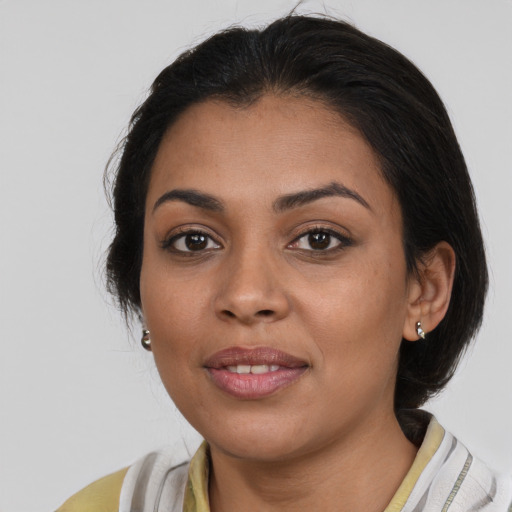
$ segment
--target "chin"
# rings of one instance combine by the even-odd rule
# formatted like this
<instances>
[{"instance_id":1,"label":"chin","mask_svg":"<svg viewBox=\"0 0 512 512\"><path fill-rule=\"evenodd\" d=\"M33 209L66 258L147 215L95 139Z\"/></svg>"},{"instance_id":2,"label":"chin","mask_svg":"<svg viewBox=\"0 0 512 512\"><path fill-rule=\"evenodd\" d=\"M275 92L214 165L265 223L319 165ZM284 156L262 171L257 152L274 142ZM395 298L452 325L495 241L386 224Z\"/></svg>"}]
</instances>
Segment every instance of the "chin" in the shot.
<instances>
[{"instance_id":1,"label":"chin","mask_svg":"<svg viewBox=\"0 0 512 512\"><path fill-rule=\"evenodd\" d=\"M277 435L274 431L267 434L253 435L233 436L220 439L209 439L210 445L225 454L231 457L248 461L271 462L285 461L299 456L302 451L300 445L296 438L291 438L287 435L283 436Z\"/></svg>"},{"instance_id":2,"label":"chin","mask_svg":"<svg viewBox=\"0 0 512 512\"><path fill-rule=\"evenodd\" d=\"M205 425L198 425L198 430L214 449L235 458L263 462L272 462L288 460L315 449L314 445L318 444L319 436L304 429L304 418L293 420L284 414L277 415L254 415L233 417L228 421L223 421L215 426L210 423L204 428L200 428Z\"/></svg>"}]
</instances>

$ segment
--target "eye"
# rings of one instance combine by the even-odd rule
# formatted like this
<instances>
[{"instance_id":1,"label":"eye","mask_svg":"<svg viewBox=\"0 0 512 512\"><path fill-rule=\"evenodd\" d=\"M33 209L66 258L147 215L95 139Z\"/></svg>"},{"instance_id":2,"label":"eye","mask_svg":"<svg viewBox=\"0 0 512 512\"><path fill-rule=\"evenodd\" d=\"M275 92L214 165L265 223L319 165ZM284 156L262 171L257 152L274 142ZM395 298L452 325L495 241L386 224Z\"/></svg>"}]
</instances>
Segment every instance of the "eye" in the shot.
<instances>
[{"instance_id":1,"label":"eye","mask_svg":"<svg viewBox=\"0 0 512 512\"><path fill-rule=\"evenodd\" d=\"M322 229L316 229L308 232L295 239L290 245L289 248L309 251L324 251L324 252L341 248L346 246L351 245L351 241L345 236L332 230Z\"/></svg>"},{"instance_id":2,"label":"eye","mask_svg":"<svg viewBox=\"0 0 512 512\"><path fill-rule=\"evenodd\" d=\"M187 231L173 236L167 240L163 242L162 247L171 251L184 253L199 252L220 248L221 246L216 242L206 233L199 231Z\"/></svg>"}]
</instances>

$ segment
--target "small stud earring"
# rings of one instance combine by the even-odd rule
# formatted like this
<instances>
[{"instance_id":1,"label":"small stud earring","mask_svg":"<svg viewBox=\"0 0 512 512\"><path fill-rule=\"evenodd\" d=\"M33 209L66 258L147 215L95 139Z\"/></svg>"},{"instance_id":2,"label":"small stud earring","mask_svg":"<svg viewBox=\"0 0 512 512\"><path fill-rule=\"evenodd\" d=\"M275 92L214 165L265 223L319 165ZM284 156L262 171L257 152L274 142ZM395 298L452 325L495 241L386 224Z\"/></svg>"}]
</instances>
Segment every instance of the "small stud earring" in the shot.
<instances>
[{"instance_id":1,"label":"small stud earring","mask_svg":"<svg viewBox=\"0 0 512 512\"><path fill-rule=\"evenodd\" d=\"M141 344L144 349L148 351L151 351L151 346L150 331L146 329L143 329L142 332Z\"/></svg>"},{"instance_id":2,"label":"small stud earring","mask_svg":"<svg viewBox=\"0 0 512 512\"><path fill-rule=\"evenodd\" d=\"M420 338L424 340L426 338L426 334L422 327L421 322L418 321L416 324L416 330L417 334Z\"/></svg>"}]
</instances>

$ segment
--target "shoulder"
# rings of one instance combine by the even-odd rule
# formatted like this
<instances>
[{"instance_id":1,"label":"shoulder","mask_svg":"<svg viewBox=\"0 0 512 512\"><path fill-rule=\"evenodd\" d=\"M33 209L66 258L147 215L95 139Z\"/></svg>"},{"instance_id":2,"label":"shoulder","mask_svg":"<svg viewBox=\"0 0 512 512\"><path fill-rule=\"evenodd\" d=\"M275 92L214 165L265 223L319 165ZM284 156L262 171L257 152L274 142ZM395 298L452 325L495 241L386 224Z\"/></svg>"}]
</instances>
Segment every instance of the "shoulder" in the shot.
<instances>
[{"instance_id":1,"label":"shoulder","mask_svg":"<svg viewBox=\"0 0 512 512\"><path fill-rule=\"evenodd\" d=\"M406 411L406 425L401 424L410 439L421 442L416 458L386 512L446 511L455 512L479 511L492 512L512 512L512 477L499 475L471 453L463 444L441 426L433 416L423 411Z\"/></svg>"},{"instance_id":2,"label":"shoulder","mask_svg":"<svg viewBox=\"0 0 512 512\"><path fill-rule=\"evenodd\" d=\"M512 505L512 477L501 475L493 471L483 462L476 457L458 440L448 432L444 431L443 439L419 478L417 487L414 492L426 506L425 510L437 510L436 506L441 506L440 510L446 510L449 506L451 511L484 510L490 512L506 512Z\"/></svg>"},{"instance_id":3,"label":"shoulder","mask_svg":"<svg viewBox=\"0 0 512 512\"><path fill-rule=\"evenodd\" d=\"M455 503L458 499L461 504L466 502L474 506L473 510L498 511L512 511L512 476L497 473L466 449L458 440L456 447L463 457L459 457L459 467L455 464L447 464L447 473L456 481L450 495Z\"/></svg>"},{"instance_id":4,"label":"shoulder","mask_svg":"<svg viewBox=\"0 0 512 512\"><path fill-rule=\"evenodd\" d=\"M172 512L176 510L181 510L188 476L189 460L185 457L180 457L168 449L150 453L141 458L132 465L117 472L106 476L92 483L71 497L56 512L130 512L134 510L156 510L160 504L165 504L165 510Z\"/></svg>"},{"instance_id":5,"label":"shoulder","mask_svg":"<svg viewBox=\"0 0 512 512\"><path fill-rule=\"evenodd\" d=\"M124 469L106 476L92 483L68 499L56 512L117 512L119 508L120 495L123 482L129 468Z\"/></svg>"},{"instance_id":6,"label":"shoulder","mask_svg":"<svg viewBox=\"0 0 512 512\"><path fill-rule=\"evenodd\" d=\"M472 493L468 490L473 489L473 493L477 495L477 488L483 497L482 502L482 510L484 504L488 507L484 510L506 510L510 512L512 509L512 476L498 473L491 469L483 462L470 454L471 460L468 460L469 468L467 472L467 487L469 497Z\"/></svg>"}]
</instances>

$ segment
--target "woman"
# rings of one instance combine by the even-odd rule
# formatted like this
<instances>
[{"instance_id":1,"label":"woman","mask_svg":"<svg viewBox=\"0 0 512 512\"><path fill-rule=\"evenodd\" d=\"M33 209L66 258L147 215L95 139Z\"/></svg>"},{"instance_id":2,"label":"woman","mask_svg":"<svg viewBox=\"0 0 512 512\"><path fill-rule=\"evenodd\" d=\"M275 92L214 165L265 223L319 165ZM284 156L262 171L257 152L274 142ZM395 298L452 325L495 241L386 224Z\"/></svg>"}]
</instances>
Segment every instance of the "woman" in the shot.
<instances>
[{"instance_id":1,"label":"woman","mask_svg":"<svg viewBox=\"0 0 512 512\"><path fill-rule=\"evenodd\" d=\"M469 175L443 104L426 78L399 53L347 24L329 19L294 16L278 20L259 32L236 28L218 34L180 57L157 77L149 97L134 115L118 167L113 191L116 231L107 262L111 289L125 312L138 314L143 325L142 346L152 351L164 385L181 412L207 440L189 463L166 453L152 453L130 467L93 484L64 504L62 511L94 506L106 510L265 511L306 510L365 511L509 510L512 505L512 480L494 474L419 407L448 383L460 357L480 325L487 284L485 256Z\"/></svg>"}]
</instances>

